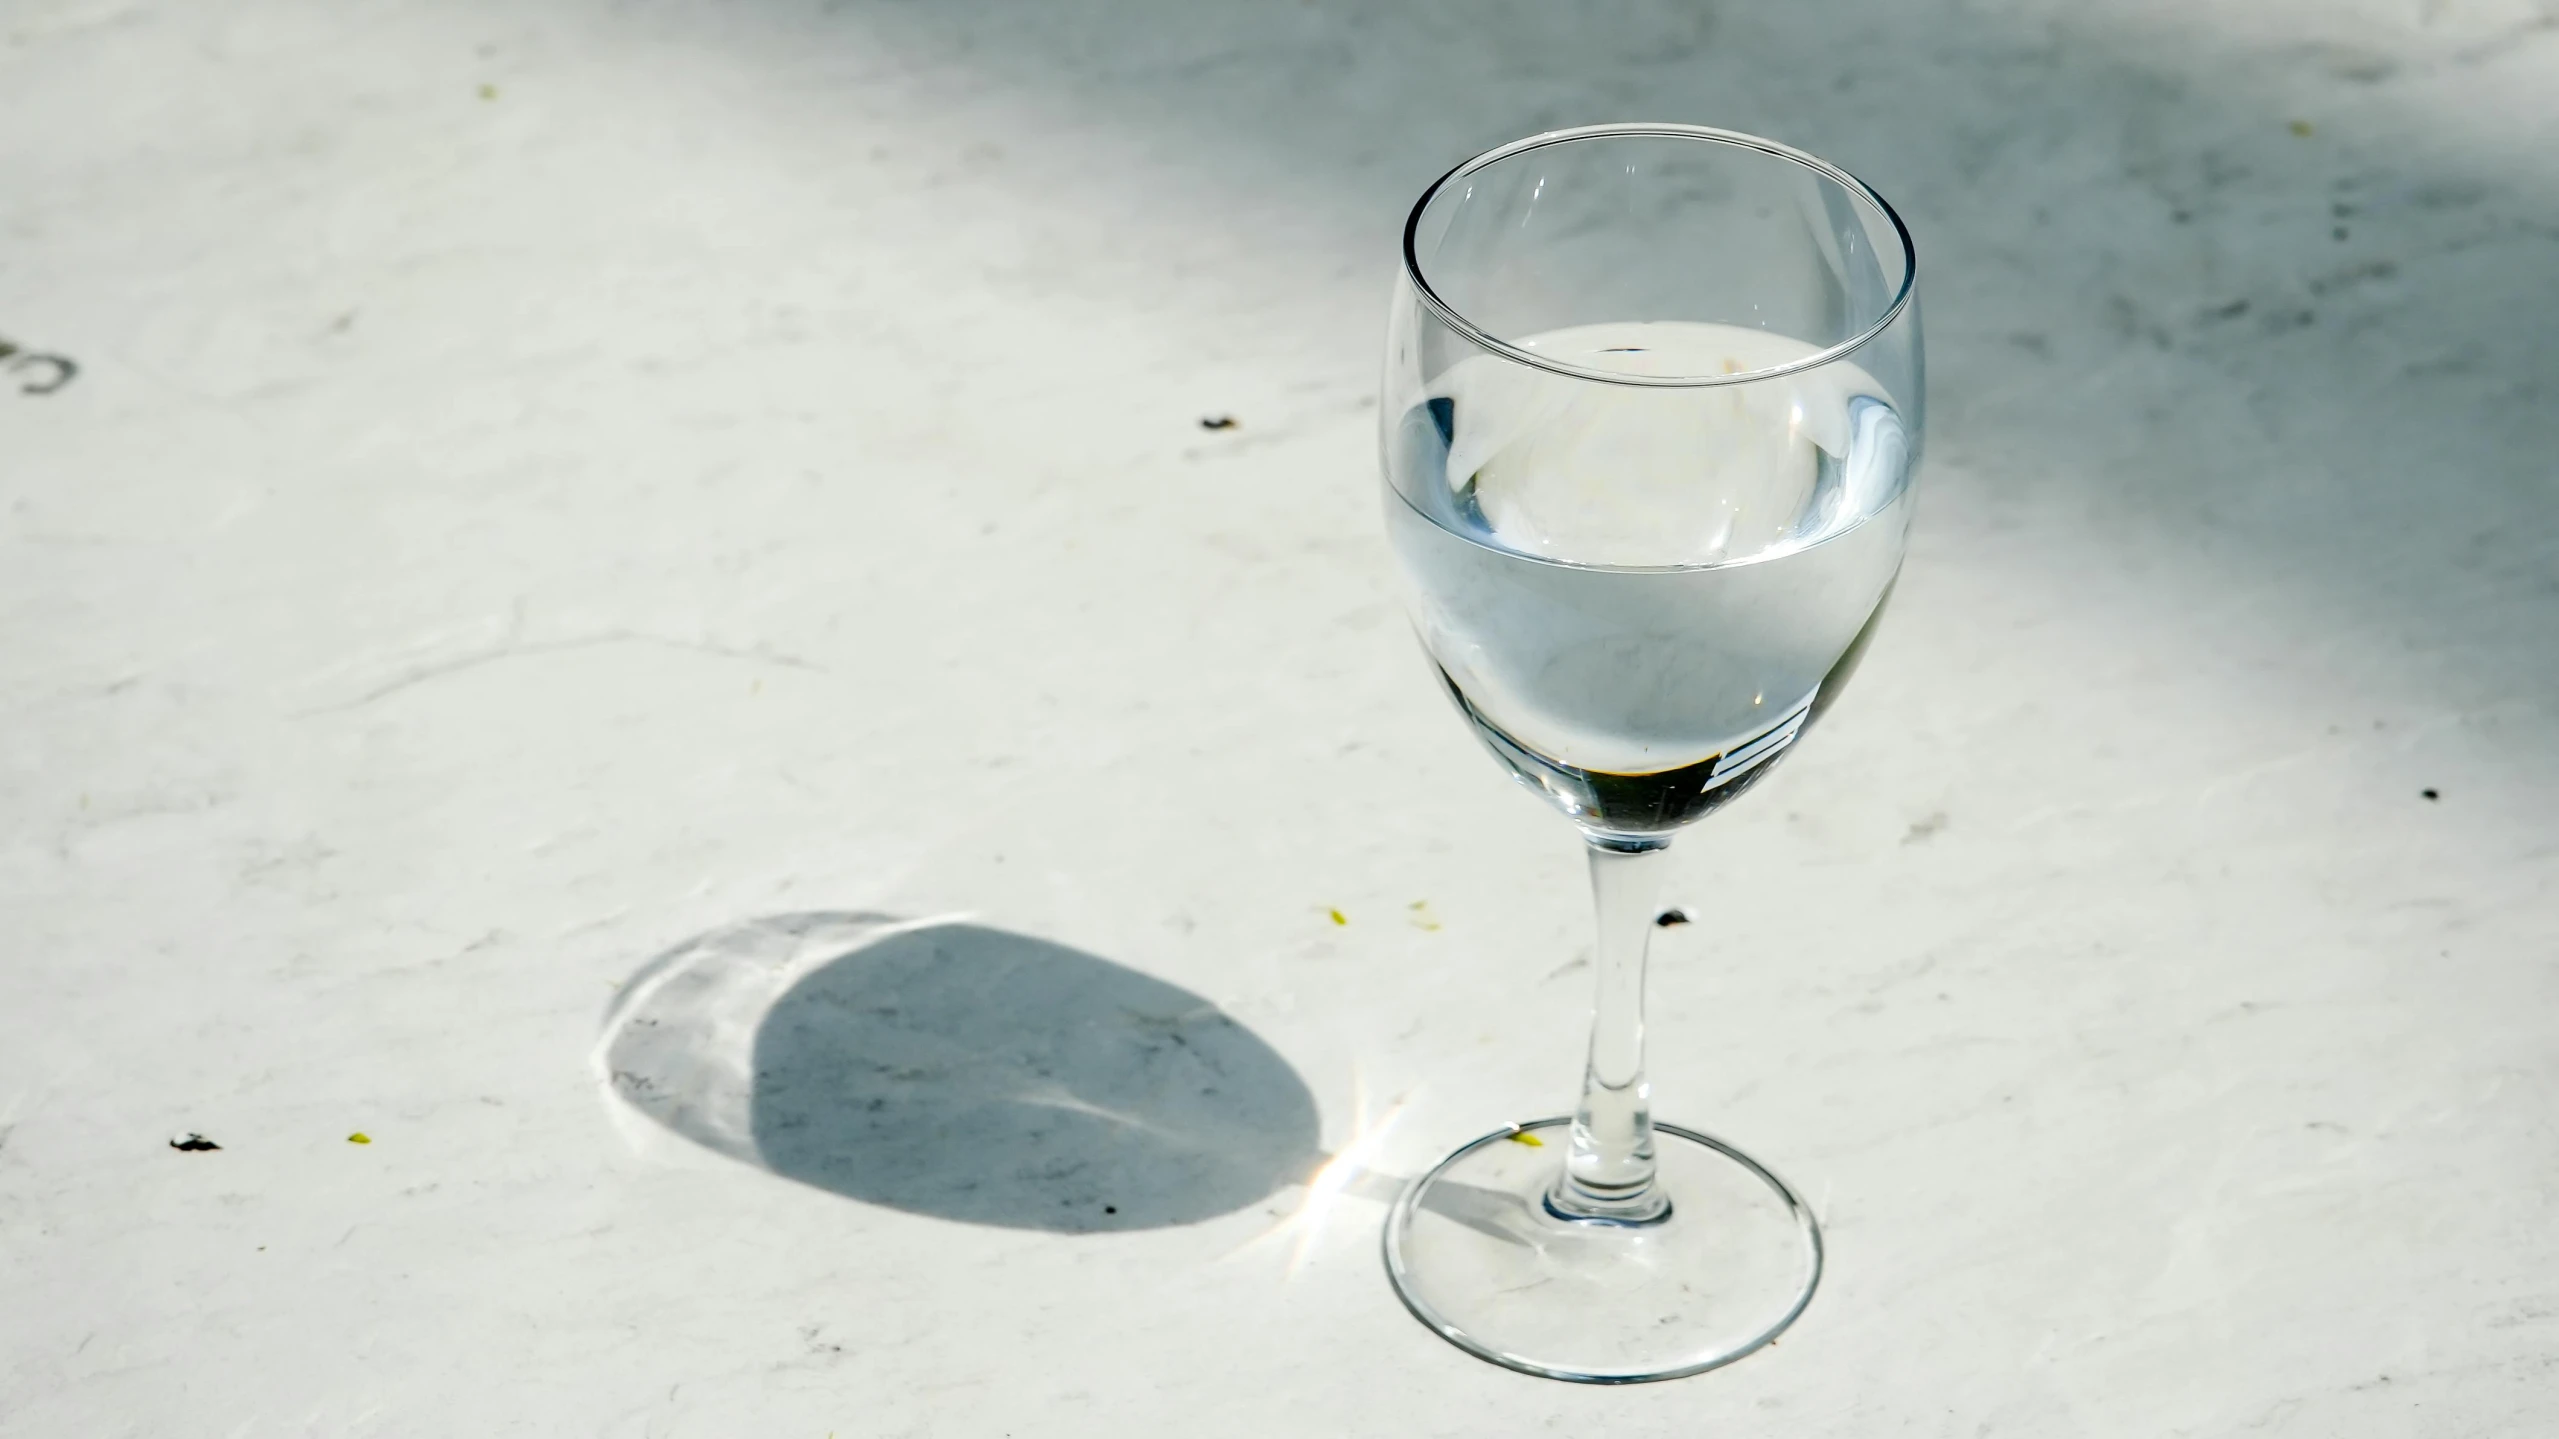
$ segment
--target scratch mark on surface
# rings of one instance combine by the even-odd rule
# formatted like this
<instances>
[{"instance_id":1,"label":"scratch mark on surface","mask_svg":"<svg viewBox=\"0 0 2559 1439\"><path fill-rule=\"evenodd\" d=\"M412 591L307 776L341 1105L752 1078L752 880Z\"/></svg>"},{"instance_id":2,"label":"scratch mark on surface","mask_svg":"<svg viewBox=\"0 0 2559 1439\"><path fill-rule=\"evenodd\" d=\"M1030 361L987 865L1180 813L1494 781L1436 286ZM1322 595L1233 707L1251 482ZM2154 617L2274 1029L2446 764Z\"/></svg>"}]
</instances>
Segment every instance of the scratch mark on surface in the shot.
<instances>
[{"instance_id":1,"label":"scratch mark on surface","mask_svg":"<svg viewBox=\"0 0 2559 1439\"><path fill-rule=\"evenodd\" d=\"M548 641L509 642L500 646L413 668L350 700L300 712L298 719L348 711L375 703L424 684L511 659L633 644L777 666L815 673L825 673L822 667L802 658L765 649L752 649L617 629L599 634Z\"/></svg>"},{"instance_id":2,"label":"scratch mark on surface","mask_svg":"<svg viewBox=\"0 0 2559 1439\"><path fill-rule=\"evenodd\" d=\"M32 366L51 366L51 377L42 381L29 379L20 385L21 393L40 396L50 394L63 388L78 374L78 364L64 357L47 354L25 354L9 362L8 368L14 371L23 371Z\"/></svg>"}]
</instances>

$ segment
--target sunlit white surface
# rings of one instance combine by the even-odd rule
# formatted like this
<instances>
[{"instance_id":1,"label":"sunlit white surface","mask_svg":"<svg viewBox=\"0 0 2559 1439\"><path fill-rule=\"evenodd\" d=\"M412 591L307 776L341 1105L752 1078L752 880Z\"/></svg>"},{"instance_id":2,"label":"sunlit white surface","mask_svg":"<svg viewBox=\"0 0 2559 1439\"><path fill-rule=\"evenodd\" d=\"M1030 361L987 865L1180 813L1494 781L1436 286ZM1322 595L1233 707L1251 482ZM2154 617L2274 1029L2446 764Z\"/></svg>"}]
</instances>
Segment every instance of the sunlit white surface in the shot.
<instances>
[{"instance_id":1,"label":"sunlit white surface","mask_svg":"<svg viewBox=\"0 0 2559 1439\"><path fill-rule=\"evenodd\" d=\"M0 16L13 143L0 150L0 338L82 367L48 396L0 371L0 877L11 937L0 1037L0 1422L4 1434L1943 1434L2535 1434L2559 1424L2545 1359L2559 1333L2551 821L2559 795L2552 558L2559 43L2529 4L1708 7L1242 6L390 4L28 2ZM1377 525L1369 397L1396 221L1446 163L1544 124L1654 115L1772 133L1863 173L1912 218L1930 307L1932 447L1907 580L1855 691L1773 784L1690 841L1653 1015L1660 1112L1742 1143L1817 1198L1832 1250L1821 1296L1779 1347L1701 1381L1599 1394L1494 1372L1422 1332L1382 1283L1369 1186L1289 1190L1202 1223L1083 1235L968 1224L861 1202L683 1143L634 1145L589 1061L609 1005L653 955L726 924L812 910L979 914L1202 995L1287 1060L1323 1110L1322 1152L1410 1175L1460 1140L1565 1106L1579 1059L1584 902L1568 834L1470 748L1404 634Z\"/></svg>"}]
</instances>

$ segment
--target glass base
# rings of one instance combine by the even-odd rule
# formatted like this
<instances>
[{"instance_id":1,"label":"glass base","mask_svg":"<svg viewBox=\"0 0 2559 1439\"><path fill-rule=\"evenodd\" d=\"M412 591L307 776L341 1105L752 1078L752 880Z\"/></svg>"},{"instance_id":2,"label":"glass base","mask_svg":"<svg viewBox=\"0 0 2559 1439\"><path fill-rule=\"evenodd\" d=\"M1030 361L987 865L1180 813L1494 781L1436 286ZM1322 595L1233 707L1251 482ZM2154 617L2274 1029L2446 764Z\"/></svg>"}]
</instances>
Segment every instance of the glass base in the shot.
<instances>
[{"instance_id":1,"label":"glass base","mask_svg":"<svg viewBox=\"0 0 2559 1439\"><path fill-rule=\"evenodd\" d=\"M1673 1205L1662 1219L1640 1224L1568 1218L1550 1208L1546 1199L1570 1144L1570 1121L1559 1116L1496 1132L1459 1149L1404 1191L1387 1218L1384 1241L1386 1267L1399 1295L1416 1317L1461 1349L1529 1375L1586 1383L1633 1383L1685 1377L1740 1359L1775 1340L1807 1306L1820 1279L1823 1246L1811 1210L1767 1168L1713 1137L1665 1124L1655 1125L1659 1178Z\"/></svg>"}]
</instances>

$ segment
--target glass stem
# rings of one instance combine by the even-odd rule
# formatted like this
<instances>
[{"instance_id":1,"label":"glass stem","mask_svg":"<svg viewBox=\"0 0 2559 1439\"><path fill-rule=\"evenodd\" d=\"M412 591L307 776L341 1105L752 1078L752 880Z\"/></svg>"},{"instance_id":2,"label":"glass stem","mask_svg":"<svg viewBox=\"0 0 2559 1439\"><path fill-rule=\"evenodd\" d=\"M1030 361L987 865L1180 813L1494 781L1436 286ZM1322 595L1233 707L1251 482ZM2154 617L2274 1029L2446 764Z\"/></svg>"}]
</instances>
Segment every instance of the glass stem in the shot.
<instances>
[{"instance_id":1,"label":"glass stem","mask_svg":"<svg viewBox=\"0 0 2559 1439\"><path fill-rule=\"evenodd\" d=\"M1667 1217L1671 1201L1655 1183L1656 1163L1649 1086L1644 1070L1644 994L1648 944L1655 924L1667 841L1593 837L1589 844L1589 860L1597 918L1593 1027L1582 1097L1574 1117L1564 1172L1548 1196L1548 1207L1564 1218L1623 1224L1648 1224Z\"/></svg>"}]
</instances>

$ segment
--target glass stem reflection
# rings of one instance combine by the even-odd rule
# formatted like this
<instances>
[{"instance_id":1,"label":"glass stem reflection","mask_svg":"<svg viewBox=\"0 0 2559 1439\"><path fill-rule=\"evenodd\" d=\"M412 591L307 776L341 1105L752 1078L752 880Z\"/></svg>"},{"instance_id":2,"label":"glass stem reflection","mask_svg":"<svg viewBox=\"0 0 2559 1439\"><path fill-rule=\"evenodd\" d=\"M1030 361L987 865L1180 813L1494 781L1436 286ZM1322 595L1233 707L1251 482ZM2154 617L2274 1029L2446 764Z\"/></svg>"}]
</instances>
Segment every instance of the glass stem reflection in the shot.
<instances>
[{"instance_id":1,"label":"glass stem reflection","mask_svg":"<svg viewBox=\"0 0 2559 1439\"><path fill-rule=\"evenodd\" d=\"M1668 1217L1671 1201L1655 1183L1656 1163L1649 1086L1644 1070L1644 992L1648 945L1654 926L1667 840L1591 836L1589 860L1597 916L1594 1016L1583 1093L1574 1117L1566 1166L1548 1197L1548 1207L1564 1218L1619 1224L1648 1224Z\"/></svg>"}]
</instances>

